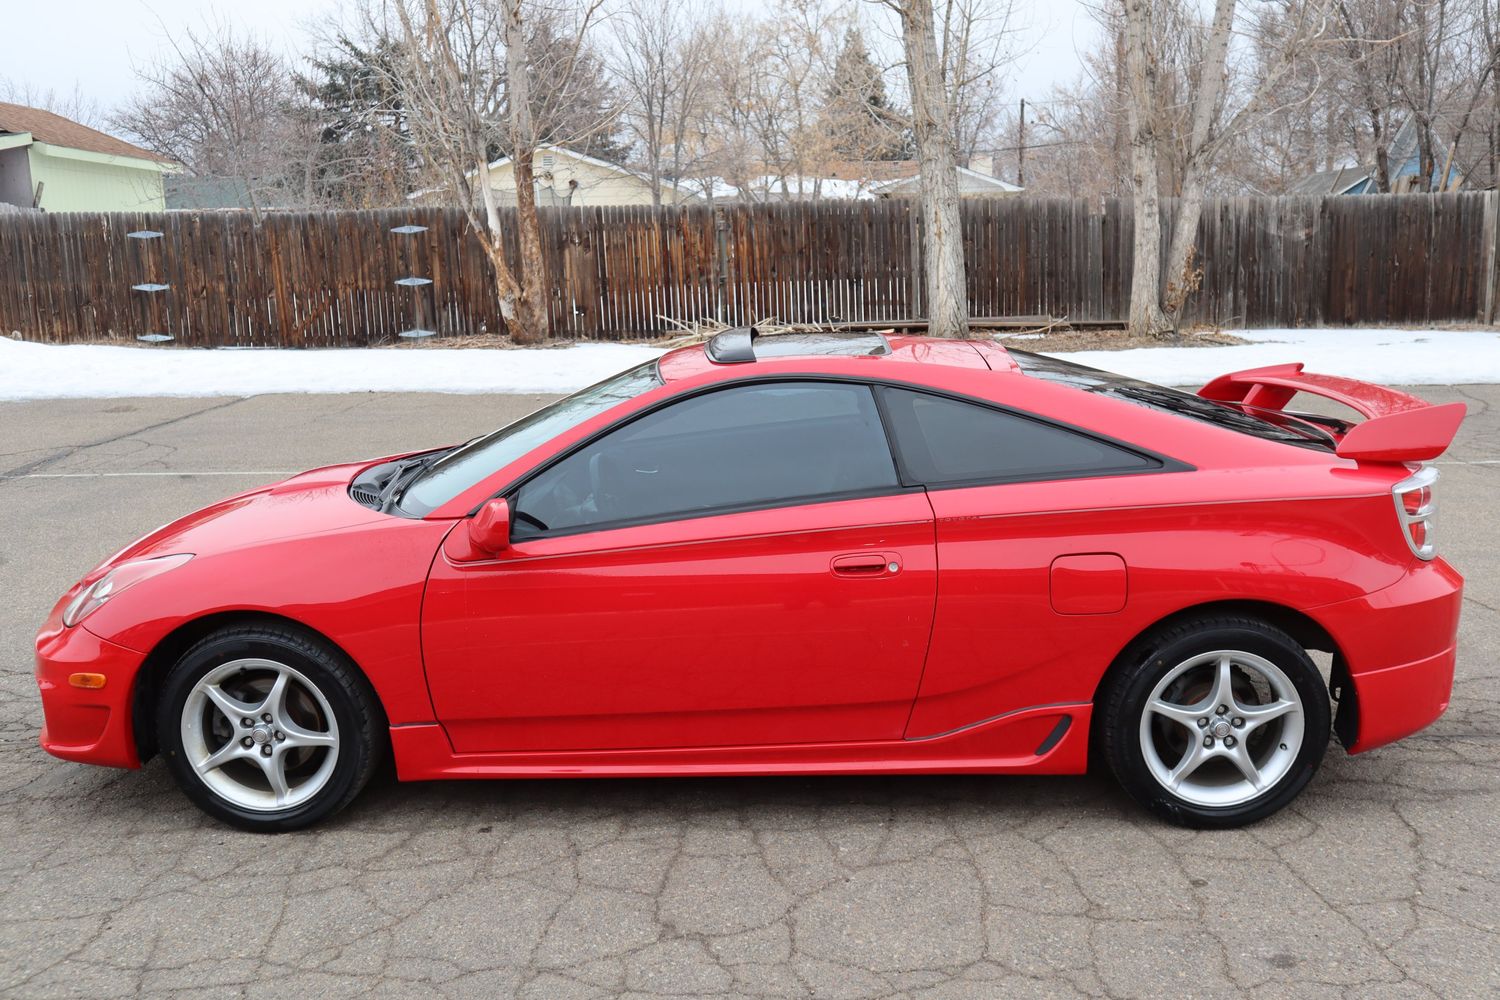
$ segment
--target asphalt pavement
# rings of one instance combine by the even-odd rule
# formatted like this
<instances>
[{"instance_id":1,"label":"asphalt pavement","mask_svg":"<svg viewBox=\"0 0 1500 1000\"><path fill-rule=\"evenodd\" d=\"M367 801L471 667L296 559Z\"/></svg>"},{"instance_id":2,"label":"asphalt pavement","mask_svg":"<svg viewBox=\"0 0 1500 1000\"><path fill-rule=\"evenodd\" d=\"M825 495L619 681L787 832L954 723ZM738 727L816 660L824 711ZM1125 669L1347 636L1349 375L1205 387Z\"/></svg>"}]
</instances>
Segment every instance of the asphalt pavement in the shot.
<instances>
[{"instance_id":1,"label":"asphalt pavement","mask_svg":"<svg viewBox=\"0 0 1500 1000\"><path fill-rule=\"evenodd\" d=\"M916 777L494 782L374 785L348 810L313 830L273 838L237 832L209 821L179 795L159 760L134 773L60 762L35 745L42 714L32 675L31 638L57 596L94 563L151 528L215 499L303 468L462 440L533 408L545 397L366 395L0 402L0 997L648 997L1279 997L1493 997L1500 993L1500 564L1494 548L1500 477L1500 386L1413 390L1435 401L1465 399L1472 413L1441 469L1440 549L1468 578L1454 707L1426 733L1352 759L1333 747L1319 776L1289 810L1245 831L1195 832L1166 827L1137 810L1105 775L1078 778Z\"/></svg>"}]
</instances>

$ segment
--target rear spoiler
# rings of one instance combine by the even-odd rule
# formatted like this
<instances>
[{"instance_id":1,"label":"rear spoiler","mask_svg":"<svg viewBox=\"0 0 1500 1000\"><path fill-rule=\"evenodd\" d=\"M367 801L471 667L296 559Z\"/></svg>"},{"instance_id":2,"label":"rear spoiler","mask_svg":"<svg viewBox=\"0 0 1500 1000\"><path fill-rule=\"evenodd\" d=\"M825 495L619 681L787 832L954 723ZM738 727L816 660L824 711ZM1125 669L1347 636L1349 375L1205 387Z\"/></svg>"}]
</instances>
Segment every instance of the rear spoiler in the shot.
<instances>
[{"instance_id":1,"label":"rear spoiler","mask_svg":"<svg viewBox=\"0 0 1500 1000\"><path fill-rule=\"evenodd\" d=\"M1435 405L1409 394L1363 381L1336 376L1304 372L1302 362L1229 373L1213 380L1197 393L1206 399L1268 411L1282 411L1299 391L1337 401L1367 418L1336 439L1338 456L1358 461L1404 463L1435 459L1450 445L1467 410L1462 403Z\"/></svg>"}]
</instances>

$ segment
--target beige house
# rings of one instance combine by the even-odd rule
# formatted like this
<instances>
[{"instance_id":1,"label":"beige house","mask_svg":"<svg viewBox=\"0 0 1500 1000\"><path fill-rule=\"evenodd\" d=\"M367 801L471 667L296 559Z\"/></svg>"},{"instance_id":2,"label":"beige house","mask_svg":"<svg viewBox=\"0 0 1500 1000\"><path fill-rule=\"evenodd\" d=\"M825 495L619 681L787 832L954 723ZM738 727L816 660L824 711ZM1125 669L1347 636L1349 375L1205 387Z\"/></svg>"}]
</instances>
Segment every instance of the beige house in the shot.
<instances>
[{"instance_id":1,"label":"beige house","mask_svg":"<svg viewBox=\"0 0 1500 1000\"><path fill-rule=\"evenodd\" d=\"M652 205L651 178L625 167L559 146L544 146L536 149L533 166L537 205L544 207L576 207ZM508 156L488 164L490 187L500 196L502 204L513 204L515 189L513 165ZM667 205L701 201L699 194L664 179L662 183L662 203ZM434 190L414 192L409 198L429 204L441 199L442 195Z\"/></svg>"}]
</instances>

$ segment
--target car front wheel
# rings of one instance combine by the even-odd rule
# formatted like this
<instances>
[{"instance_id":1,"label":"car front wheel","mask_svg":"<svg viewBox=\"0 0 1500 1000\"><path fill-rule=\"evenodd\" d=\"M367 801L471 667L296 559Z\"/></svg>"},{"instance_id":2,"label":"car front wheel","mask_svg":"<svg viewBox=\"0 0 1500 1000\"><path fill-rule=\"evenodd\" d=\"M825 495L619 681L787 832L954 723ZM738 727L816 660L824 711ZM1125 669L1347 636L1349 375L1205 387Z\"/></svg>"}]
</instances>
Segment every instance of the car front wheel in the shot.
<instances>
[{"instance_id":1,"label":"car front wheel","mask_svg":"<svg viewBox=\"0 0 1500 1000\"><path fill-rule=\"evenodd\" d=\"M1183 826L1219 828L1238 826L1262 819L1287 805L1313 777L1326 751L1331 723L1326 686L1306 651L1286 633L1258 619L1222 616L1182 623L1160 631L1135 649L1106 687L1103 706L1103 750L1111 768L1129 793L1155 813Z\"/></svg>"},{"instance_id":2,"label":"car front wheel","mask_svg":"<svg viewBox=\"0 0 1500 1000\"><path fill-rule=\"evenodd\" d=\"M176 781L193 802L215 818L250 831L273 832L303 828L345 807L367 782L379 755L379 714L369 685L346 658L297 630L268 625L230 627L198 642L175 665L164 682L157 720L158 741Z\"/></svg>"}]
</instances>

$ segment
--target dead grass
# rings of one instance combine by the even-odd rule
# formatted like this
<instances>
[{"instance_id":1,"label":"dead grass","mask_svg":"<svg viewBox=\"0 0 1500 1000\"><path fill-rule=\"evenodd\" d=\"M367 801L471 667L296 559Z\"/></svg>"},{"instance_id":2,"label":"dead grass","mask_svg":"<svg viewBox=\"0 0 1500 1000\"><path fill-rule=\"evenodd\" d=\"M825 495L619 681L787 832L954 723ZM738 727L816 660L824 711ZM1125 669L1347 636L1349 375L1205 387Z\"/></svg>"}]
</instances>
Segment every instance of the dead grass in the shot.
<instances>
[{"instance_id":1,"label":"dead grass","mask_svg":"<svg viewBox=\"0 0 1500 1000\"><path fill-rule=\"evenodd\" d=\"M1043 331L1008 331L996 334L993 338L1003 346L1044 353L1170 347L1211 347L1243 344L1247 341L1215 329L1184 331L1178 341L1146 336L1132 336L1123 329L1062 327Z\"/></svg>"}]
</instances>

